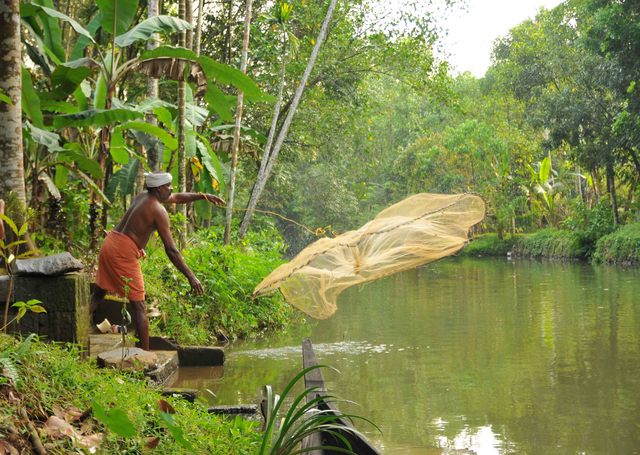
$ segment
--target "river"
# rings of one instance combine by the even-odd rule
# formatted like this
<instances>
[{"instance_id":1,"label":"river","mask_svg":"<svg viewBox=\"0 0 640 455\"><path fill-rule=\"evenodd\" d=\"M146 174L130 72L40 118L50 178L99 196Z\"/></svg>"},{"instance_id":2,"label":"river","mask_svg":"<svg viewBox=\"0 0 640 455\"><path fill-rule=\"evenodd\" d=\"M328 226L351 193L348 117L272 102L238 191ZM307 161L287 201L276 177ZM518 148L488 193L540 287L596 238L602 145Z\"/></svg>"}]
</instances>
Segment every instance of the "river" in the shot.
<instances>
[{"instance_id":1,"label":"river","mask_svg":"<svg viewBox=\"0 0 640 455\"><path fill-rule=\"evenodd\" d=\"M277 392L301 367L301 341L310 336L320 363L337 368L341 373L323 370L328 390L359 405L339 404L341 409L364 416L377 424L381 431L365 424L356 424L384 454L625 454L640 453L640 270L578 264L519 260L452 258L348 290L339 297L337 314L325 321L310 321L298 329L262 341L239 343L228 349L223 377L186 385L201 387L214 404L256 403L261 386L271 383Z\"/></svg>"}]
</instances>

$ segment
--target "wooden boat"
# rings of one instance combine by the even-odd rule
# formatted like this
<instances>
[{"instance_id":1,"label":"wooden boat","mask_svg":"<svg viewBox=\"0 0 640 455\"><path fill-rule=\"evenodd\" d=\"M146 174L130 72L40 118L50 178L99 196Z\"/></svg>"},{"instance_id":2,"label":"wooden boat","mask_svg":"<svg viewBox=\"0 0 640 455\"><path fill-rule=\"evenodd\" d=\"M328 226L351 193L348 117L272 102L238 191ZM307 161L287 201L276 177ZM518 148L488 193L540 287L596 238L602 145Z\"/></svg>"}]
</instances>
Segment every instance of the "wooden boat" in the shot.
<instances>
[{"instance_id":1,"label":"wooden boat","mask_svg":"<svg viewBox=\"0 0 640 455\"><path fill-rule=\"evenodd\" d=\"M338 432L350 443L352 451L359 455L378 455L382 453L376 448L360 433L355 430L349 419L339 417L336 423L345 429ZM318 397L327 396L327 391L325 387L324 380L320 368L316 368L307 373L304 378L306 390L312 388L315 390L307 395L307 401L310 401ZM334 435L326 432L317 432L304 440L302 445L303 449L324 446L331 446L346 449L348 448L345 443ZM303 365L305 369L314 366L318 365L310 339L305 339L303 343ZM329 411L338 417L342 415L330 399L326 401L320 401L318 408L324 411ZM312 455L326 455L341 454L346 453L328 449L319 449L307 452Z\"/></svg>"}]
</instances>

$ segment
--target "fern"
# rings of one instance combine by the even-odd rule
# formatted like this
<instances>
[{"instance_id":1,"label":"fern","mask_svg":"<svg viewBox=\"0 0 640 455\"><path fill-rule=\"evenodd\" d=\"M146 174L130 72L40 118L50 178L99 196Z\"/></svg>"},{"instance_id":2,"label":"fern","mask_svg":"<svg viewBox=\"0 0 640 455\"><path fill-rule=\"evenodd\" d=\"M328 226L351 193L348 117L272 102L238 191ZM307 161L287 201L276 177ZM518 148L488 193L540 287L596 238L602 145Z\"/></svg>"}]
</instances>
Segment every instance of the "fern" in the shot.
<instances>
[{"instance_id":1,"label":"fern","mask_svg":"<svg viewBox=\"0 0 640 455\"><path fill-rule=\"evenodd\" d=\"M7 382L2 379L7 378L16 385L19 380L19 373L17 368L17 364L22 357L29 351L33 340L38 340L38 335L33 333L32 333L18 345L15 350L9 349L0 352L0 384Z\"/></svg>"},{"instance_id":2,"label":"fern","mask_svg":"<svg viewBox=\"0 0 640 455\"><path fill-rule=\"evenodd\" d=\"M10 380L15 384L17 384L19 379L19 375L17 367L15 361L8 357L0 357L0 376L6 377Z\"/></svg>"}]
</instances>

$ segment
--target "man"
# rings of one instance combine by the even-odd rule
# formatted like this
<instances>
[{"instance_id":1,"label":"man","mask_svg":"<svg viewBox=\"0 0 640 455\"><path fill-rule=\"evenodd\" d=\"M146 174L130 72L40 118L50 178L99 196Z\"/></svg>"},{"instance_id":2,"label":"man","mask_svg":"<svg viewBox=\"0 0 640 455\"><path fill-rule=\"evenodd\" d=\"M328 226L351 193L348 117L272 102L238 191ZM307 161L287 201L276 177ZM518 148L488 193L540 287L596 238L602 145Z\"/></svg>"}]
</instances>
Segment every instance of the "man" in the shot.
<instances>
[{"instance_id":1,"label":"man","mask_svg":"<svg viewBox=\"0 0 640 455\"><path fill-rule=\"evenodd\" d=\"M170 231L169 217L163 203L183 204L203 199L218 205L224 205L224 200L211 194L195 193L180 193L172 194L171 173L150 173L145 175L146 190L136 197L120 222L105 238L100 252L96 277L96 285L91 297L91 315L97 308L98 304L108 291L127 298L141 348L145 350L149 350L149 324L144 305L145 296L144 283L138 259L144 256L144 249L153 231L157 231L164 245L166 254L179 271L187 278L193 292L198 295L204 292L202 285L187 265L175 244Z\"/></svg>"}]
</instances>

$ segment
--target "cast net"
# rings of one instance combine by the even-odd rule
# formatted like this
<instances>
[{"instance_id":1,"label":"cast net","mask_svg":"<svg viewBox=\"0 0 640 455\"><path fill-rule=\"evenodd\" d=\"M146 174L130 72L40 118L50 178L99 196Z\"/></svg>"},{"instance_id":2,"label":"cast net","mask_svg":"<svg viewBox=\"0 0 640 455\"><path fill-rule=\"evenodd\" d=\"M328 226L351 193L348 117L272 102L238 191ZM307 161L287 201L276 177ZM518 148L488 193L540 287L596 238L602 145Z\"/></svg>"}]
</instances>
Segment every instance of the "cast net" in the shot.
<instances>
[{"instance_id":1,"label":"cast net","mask_svg":"<svg viewBox=\"0 0 640 455\"><path fill-rule=\"evenodd\" d=\"M288 302L314 318L324 319L334 314L337 308L336 301L340 293L351 286L371 281L434 261L454 253L466 245L469 228L483 219L485 211L484 202L479 196L467 194L456 195L428 194L424 193L414 195L381 211L376 217L357 230L346 232L334 238L322 238L307 247L289 262L277 268L255 288L254 295L261 295L280 290Z\"/></svg>"}]
</instances>

